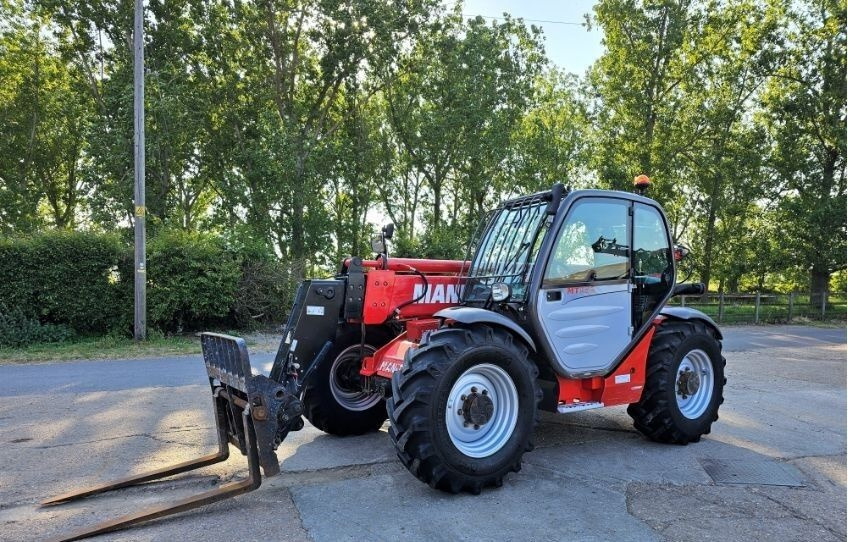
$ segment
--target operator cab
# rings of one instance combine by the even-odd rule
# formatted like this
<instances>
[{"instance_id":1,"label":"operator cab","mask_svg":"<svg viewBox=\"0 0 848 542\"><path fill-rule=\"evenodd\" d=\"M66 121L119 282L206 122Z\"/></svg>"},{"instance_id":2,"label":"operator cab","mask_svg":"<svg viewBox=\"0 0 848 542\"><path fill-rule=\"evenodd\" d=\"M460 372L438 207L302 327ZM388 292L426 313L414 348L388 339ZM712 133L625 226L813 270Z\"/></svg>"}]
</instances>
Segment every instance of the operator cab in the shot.
<instances>
[{"instance_id":1,"label":"operator cab","mask_svg":"<svg viewBox=\"0 0 848 542\"><path fill-rule=\"evenodd\" d=\"M673 292L675 281L675 261L667 221L659 205L651 199L628 192L589 190L569 191L556 198L555 189L506 202L490 214L478 239L464 294L464 304L490 309L510 317L529 333L558 373L571 378L603 375L616 366L632 345L642 334Z\"/></svg>"}]
</instances>

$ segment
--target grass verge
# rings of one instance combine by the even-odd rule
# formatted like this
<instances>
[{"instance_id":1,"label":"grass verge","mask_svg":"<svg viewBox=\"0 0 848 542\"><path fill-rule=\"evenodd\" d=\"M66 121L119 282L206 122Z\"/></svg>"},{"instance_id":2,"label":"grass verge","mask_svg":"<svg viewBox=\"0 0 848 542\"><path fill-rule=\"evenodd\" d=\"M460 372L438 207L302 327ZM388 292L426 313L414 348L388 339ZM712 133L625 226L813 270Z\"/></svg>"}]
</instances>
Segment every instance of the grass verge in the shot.
<instances>
[{"instance_id":1,"label":"grass verge","mask_svg":"<svg viewBox=\"0 0 848 542\"><path fill-rule=\"evenodd\" d=\"M130 338L108 336L78 338L68 342L35 344L19 348L0 348L0 364L79 360L84 359L123 359L200 354L200 338L193 334L167 336L152 336L143 342L137 342ZM266 351L275 348L279 337L272 334L252 334L245 336L249 349L259 351Z\"/></svg>"}]
</instances>

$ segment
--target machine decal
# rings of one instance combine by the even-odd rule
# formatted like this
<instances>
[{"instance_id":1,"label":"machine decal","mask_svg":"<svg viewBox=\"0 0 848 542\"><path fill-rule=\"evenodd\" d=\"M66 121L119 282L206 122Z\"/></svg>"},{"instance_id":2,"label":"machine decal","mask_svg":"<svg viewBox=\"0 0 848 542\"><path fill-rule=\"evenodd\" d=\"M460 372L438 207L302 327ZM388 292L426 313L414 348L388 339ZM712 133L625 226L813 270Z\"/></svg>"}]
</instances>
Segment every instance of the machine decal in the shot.
<instances>
[{"instance_id":1,"label":"machine decal","mask_svg":"<svg viewBox=\"0 0 848 542\"><path fill-rule=\"evenodd\" d=\"M418 299L414 303L429 304L443 303L452 304L458 304L462 296L463 287L457 283L455 278L452 284L437 284L430 285L425 292L423 283L415 284L413 292L413 299Z\"/></svg>"}]
</instances>

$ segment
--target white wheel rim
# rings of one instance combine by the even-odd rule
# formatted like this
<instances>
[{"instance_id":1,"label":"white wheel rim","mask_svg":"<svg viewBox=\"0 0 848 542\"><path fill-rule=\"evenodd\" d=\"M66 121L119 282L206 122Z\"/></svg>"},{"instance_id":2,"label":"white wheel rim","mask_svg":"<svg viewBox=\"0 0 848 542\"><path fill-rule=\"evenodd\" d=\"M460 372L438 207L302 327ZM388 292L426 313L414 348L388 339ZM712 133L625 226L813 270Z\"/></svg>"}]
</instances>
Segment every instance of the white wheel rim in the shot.
<instances>
[{"instance_id":1,"label":"white wheel rim","mask_svg":"<svg viewBox=\"0 0 848 542\"><path fill-rule=\"evenodd\" d=\"M337 403L346 409L352 411L361 411L366 410L374 406L380 402L381 397L378 393L347 389L342 384L337 377L337 370L345 363L355 363L358 368L360 364L360 345L353 345L344 350L336 357L330 370L329 378L330 390ZM369 345L364 345L364 356L370 356L374 354L375 348Z\"/></svg>"},{"instance_id":2,"label":"white wheel rim","mask_svg":"<svg viewBox=\"0 0 848 542\"><path fill-rule=\"evenodd\" d=\"M519 405L517 389L512 379L504 369L492 364L480 364L467 369L456 381L450 391L447 401L445 420L449 436L454 446L464 455L475 458L489 457L499 451L508 441L512 435L517 424ZM487 421L475 429L475 424L469 422L467 416L462 410L468 403L468 399L473 394L482 395L485 389L485 394L491 401L493 408L491 416Z\"/></svg>"},{"instance_id":3,"label":"white wheel rim","mask_svg":"<svg viewBox=\"0 0 848 542\"><path fill-rule=\"evenodd\" d=\"M688 419L696 419L703 415L711 402L715 381L713 366L709 356L704 350L696 349L686 354L680 363L675 381L675 389L677 404L681 413Z\"/></svg>"}]
</instances>

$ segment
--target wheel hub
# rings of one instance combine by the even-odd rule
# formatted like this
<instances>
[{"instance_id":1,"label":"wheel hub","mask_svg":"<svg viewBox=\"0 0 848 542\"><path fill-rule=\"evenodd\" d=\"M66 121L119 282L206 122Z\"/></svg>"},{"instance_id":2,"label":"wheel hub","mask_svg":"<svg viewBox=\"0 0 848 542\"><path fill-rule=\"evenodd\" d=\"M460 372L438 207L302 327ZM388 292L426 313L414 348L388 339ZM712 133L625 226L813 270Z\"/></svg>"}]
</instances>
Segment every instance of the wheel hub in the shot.
<instances>
[{"instance_id":1,"label":"wheel hub","mask_svg":"<svg viewBox=\"0 0 848 542\"><path fill-rule=\"evenodd\" d=\"M688 367L687 367L679 373L677 383L678 393L684 399L695 394L700 387L700 378L697 372L693 371Z\"/></svg>"},{"instance_id":2,"label":"wheel hub","mask_svg":"<svg viewBox=\"0 0 848 542\"><path fill-rule=\"evenodd\" d=\"M472 366L456 379L448 393L444 418L447 431L452 443L460 453L473 458L489 457L505 446L512 436L518 422L519 402L517 389L511 377L502 367L487 363L481 363Z\"/></svg>"},{"instance_id":3,"label":"wheel hub","mask_svg":"<svg viewBox=\"0 0 848 542\"><path fill-rule=\"evenodd\" d=\"M678 367L674 388L675 392L677 405L681 414L685 417L691 419L697 419L707 411L712 400L715 388L715 378L713 364L709 355L703 349L693 349L683 356Z\"/></svg>"},{"instance_id":4,"label":"wheel hub","mask_svg":"<svg viewBox=\"0 0 848 542\"><path fill-rule=\"evenodd\" d=\"M468 425L473 425L476 430L490 421L494 412L494 403L488 395L488 391L484 388L479 394L476 387L472 387L470 394L461 397L462 403L462 407L460 412L464 419L464 423Z\"/></svg>"}]
</instances>

